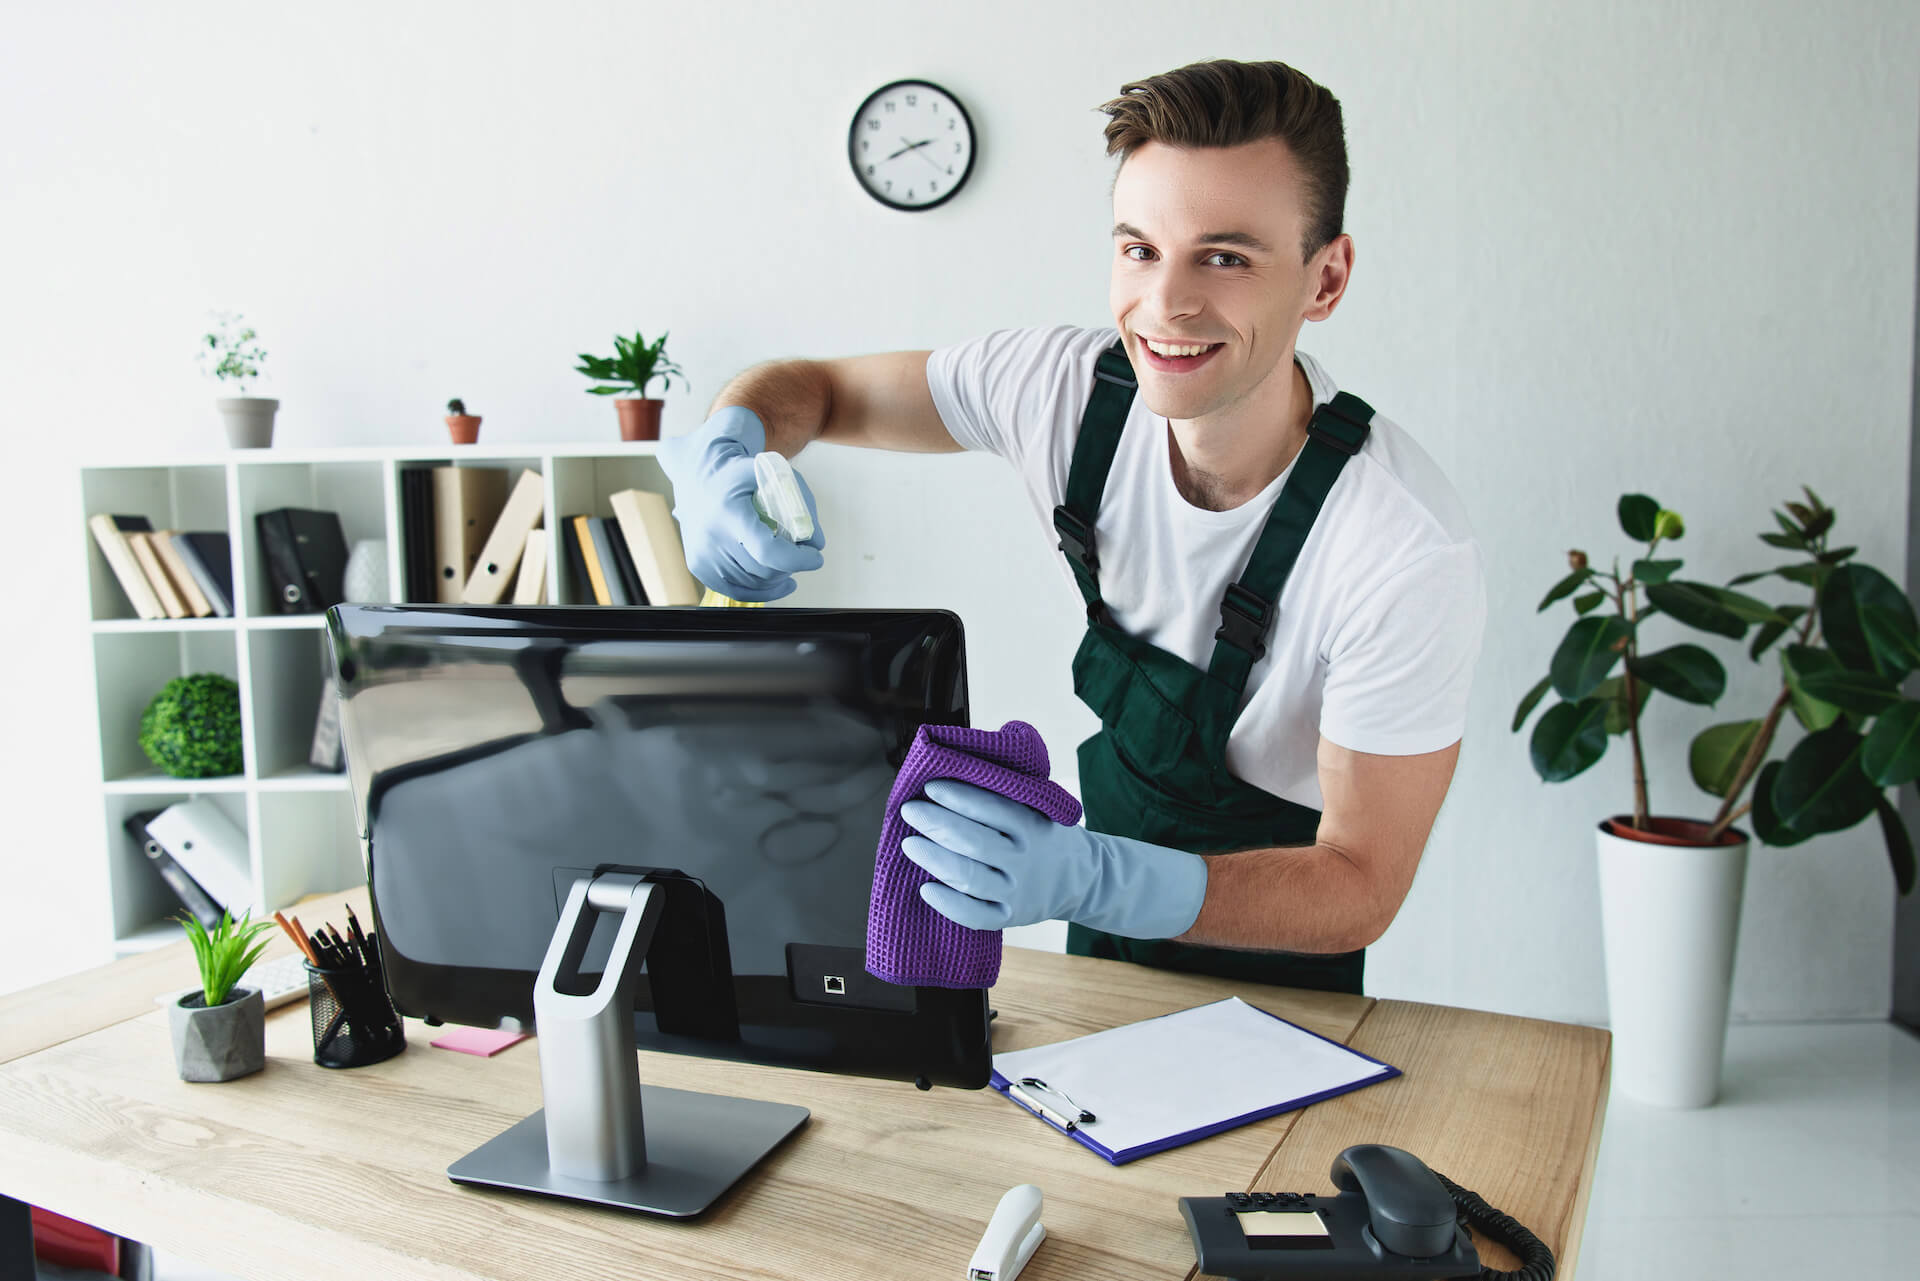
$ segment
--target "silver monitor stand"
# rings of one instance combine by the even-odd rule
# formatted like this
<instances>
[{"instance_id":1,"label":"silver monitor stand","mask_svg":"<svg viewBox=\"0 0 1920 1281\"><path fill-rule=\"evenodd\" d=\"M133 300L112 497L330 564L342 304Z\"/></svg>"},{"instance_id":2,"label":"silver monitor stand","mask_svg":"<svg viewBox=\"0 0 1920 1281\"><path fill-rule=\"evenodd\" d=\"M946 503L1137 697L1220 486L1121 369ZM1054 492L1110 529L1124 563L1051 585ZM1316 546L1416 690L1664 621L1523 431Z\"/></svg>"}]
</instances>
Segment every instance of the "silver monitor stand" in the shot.
<instances>
[{"instance_id":1,"label":"silver monitor stand","mask_svg":"<svg viewBox=\"0 0 1920 1281\"><path fill-rule=\"evenodd\" d=\"M633 1028L633 991L666 898L664 889L630 872L575 879L536 980L534 1003L544 1107L448 1167L455 1182L504 1188L681 1218L699 1215L810 1117L805 1107L640 1084ZM583 993L579 970L599 912L621 915L616 939L597 989Z\"/></svg>"}]
</instances>

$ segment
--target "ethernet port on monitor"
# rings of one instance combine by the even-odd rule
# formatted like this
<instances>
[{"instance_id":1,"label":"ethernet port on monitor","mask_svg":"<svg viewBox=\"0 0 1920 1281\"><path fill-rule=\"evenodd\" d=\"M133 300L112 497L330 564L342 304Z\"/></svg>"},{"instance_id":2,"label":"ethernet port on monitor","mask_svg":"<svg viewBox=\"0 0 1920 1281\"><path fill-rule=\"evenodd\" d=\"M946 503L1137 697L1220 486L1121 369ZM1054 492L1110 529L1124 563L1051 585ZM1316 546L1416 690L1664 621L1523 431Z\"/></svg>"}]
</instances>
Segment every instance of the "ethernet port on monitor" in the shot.
<instances>
[{"instance_id":1,"label":"ethernet port on monitor","mask_svg":"<svg viewBox=\"0 0 1920 1281\"><path fill-rule=\"evenodd\" d=\"M863 970L874 857L889 791L920 724L968 722L960 620L945 611L397 606L341 605L328 613L353 801L387 983L401 1013L443 1022L537 1028L545 1107L448 1168L456 1182L533 1192L682 1218L700 1214L807 1121L804 1107L642 1085L634 1048L973 1089L986 1085L990 1062L986 992L885 984Z\"/></svg>"}]
</instances>

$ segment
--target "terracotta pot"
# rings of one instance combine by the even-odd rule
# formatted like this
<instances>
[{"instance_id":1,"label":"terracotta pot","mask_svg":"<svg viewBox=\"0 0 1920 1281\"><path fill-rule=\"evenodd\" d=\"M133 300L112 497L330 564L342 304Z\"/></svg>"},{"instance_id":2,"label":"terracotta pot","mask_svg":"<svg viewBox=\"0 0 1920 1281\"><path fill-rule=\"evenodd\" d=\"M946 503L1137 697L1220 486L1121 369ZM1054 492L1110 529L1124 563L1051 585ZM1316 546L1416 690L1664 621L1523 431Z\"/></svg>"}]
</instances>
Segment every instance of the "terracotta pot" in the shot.
<instances>
[{"instance_id":1,"label":"terracotta pot","mask_svg":"<svg viewBox=\"0 0 1920 1281\"><path fill-rule=\"evenodd\" d=\"M1744 843L1747 838L1730 828L1723 832L1717 841L1707 842L1706 837L1712 826L1709 822L1649 815L1649 828L1645 830L1634 829L1631 815L1619 815L1604 821L1602 827L1614 836L1647 843L1698 847L1710 844L1727 846Z\"/></svg>"},{"instance_id":2,"label":"terracotta pot","mask_svg":"<svg viewBox=\"0 0 1920 1281\"><path fill-rule=\"evenodd\" d=\"M624 441L651 441L660 439L660 422L663 400L655 398L617 397L614 402L618 414L621 436Z\"/></svg>"},{"instance_id":3,"label":"terracotta pot","mask_svg":"<svg viewBox=\"0 0 1920 1281\"><path fill-rule=\"evenodd\" d=\"M471 444L476 443L481 422L480 416L466 414L446 415L445 419L453 444Z\"/></svg>"}]
</instances>

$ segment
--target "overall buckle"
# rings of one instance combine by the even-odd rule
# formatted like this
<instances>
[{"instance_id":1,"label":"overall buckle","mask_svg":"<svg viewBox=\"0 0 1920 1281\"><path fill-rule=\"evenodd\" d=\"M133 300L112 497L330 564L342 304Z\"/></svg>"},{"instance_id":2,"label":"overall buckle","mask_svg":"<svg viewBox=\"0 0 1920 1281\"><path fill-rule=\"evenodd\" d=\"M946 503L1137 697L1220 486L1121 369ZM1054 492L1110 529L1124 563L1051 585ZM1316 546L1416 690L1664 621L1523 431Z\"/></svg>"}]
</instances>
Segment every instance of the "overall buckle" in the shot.
<instances>
[{"instance_id":1,"label":"overall buckle","mask_svg":"<svg viewBox=\"0 0 1920 1281\"><path fill-rule=\"evenodd\" d=\"M1223 640L1248 653L1256 662L1266 654L1264 638L1270 628L1273 605L1236 582L1227 587L1221 606L1222 625L1215 634L1215 640Z\"/></svg>"},{"instance_id":2,"label":"overall buckle","mask_svg":"<svg viewBox=\"0 0 1920 1281\"><path fill-rule=\"evenodd\" d=\"M1308 430L1310 436L1349 456L1357 455L1364 444L1370 430L1370 420L1361 420L1350 411L1350 407L1341 404L1343 392L1319 408L1310 418Z\"/></svg>"},{"instance_id":3,"label":"overall buckle","mask_svg":"<svg viewBox=\"0 0 1920 1281\"><path fill-rule=\"evenodd\" d=\"M1058 505L1054 510L1054 525L1060 537L1059 550L1090 574L1097 571L1099 564L1094 545L1093 527L1064 505Z\"/></svg>"}]
</instances>

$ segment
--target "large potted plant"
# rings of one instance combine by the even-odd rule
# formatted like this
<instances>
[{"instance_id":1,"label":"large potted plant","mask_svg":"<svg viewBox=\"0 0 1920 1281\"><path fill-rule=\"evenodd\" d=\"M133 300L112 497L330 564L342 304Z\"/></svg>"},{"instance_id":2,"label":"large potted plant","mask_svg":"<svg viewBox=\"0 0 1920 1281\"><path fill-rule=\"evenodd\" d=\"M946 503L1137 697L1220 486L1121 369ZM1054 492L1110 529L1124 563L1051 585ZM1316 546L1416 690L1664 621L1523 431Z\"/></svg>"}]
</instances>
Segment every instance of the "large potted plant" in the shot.
<instances>
[{"instance_id":1,"label":"large potted plant","mask_svg":"<svg viewBox=\"0 0 1920 1281\"><path fill-rule=\"evenodd\" d=\"M1879 816L1899 893L1911 893L1915 878L1911 840L1885 790L1920 778L1920 703L1901 697L1898 683L1920 664L1920 629L1905 594L1877 570L1851 562L1855 549L1828 545L1835 514L1809 488L1806 502L1787 502L1761 541L1799 556L1793 563L1738 576L1725 587L1676 579L1682 560L1655 558L1662 544L1684 536L1684 520L1644 494L1624 495L1617 510L1623 531L1647 547L1626 572L1595 569L1581 550L1570 553L1570 572L1547 593L1539 610L1569 597L1578 617L1554 654L1548 674L1523 697L1512 722L1516 733L1550 689L1561 698L1536 723L1530 745L1535 772L1551 783L1577 776L1602 758L1612 736L1626 735L1632 748L1633 810L1601 821L1597 841L1615 1081L1629 1097L1672 1107L1705 1107L1717 1096L1749 838L1732 824L1748 817L1760 843L1784 847ZM1656 617L1734 641L1746 641L1751 659L1760 662L1779 642L1780 690L1764 716L1715 724L1695 736L1688 755L1692 781L1720 803L1709 821L1650 814L1640 718L1653 693L1713 706L1725 690L1726 670L1704 647L1686 642L1649 653L1642 648L1642 628ZM1811 593L1804 602L1772 605L1733 589L1774 576ZM1809 733L1779 760L1767 759L1788 709Z\"/></svg>"},{"instance_id":2,"label":"large potted plant","mask_svg":"<svg viewBox=\"0 0 1920 1281\"><path fill-rule=\"evenodd\" d=\"M658 440L660 435L660 420L663 400L647 397L646 388L655 377L661 379L664 389L669 386L673 375L684 377L684 373L663 354L668 333L664 333L650 346L639 332L630 340L616 334L614 340L617 355L611 358L593 356L582 353L575 371L609 384L588 388L589 394L614 396L622 438L627 441Z\"/></svg>"},{"instance_id":3,"label":"large potted plant","mask_svg":"<svg viewBox=\"0 0 1920 1281\"><path fill-rule=\"evenodd\" d=\"M258 376L267 351L257 345L255 332L239 314L214 313L215 329L203 336L200 354L202 371L222 384L234 383L240 395L216 399L216 405L223 416L230 445L236 448L257 448L270 446L278 399L247 396L247 384Z\"/></svg>"},{"instance_id":4,"label":"large potted plant","mask_svg":"<svg viewBox=\"0 0 1920 1281\"><path fill-rule=\"evenodd\" d=\"M211 932L190 914L179 917L194 950L202 985L199 990L179 996L169 1008L173 1047L180 1079L191 1082L219 1082L250 1074L264 1067L264 1000L258 989L237 987L239 980L267 946L255 938L272 927L272 922L251 922L247 914L237 923L226 911Z\"/></svg>"}]
</instances>

